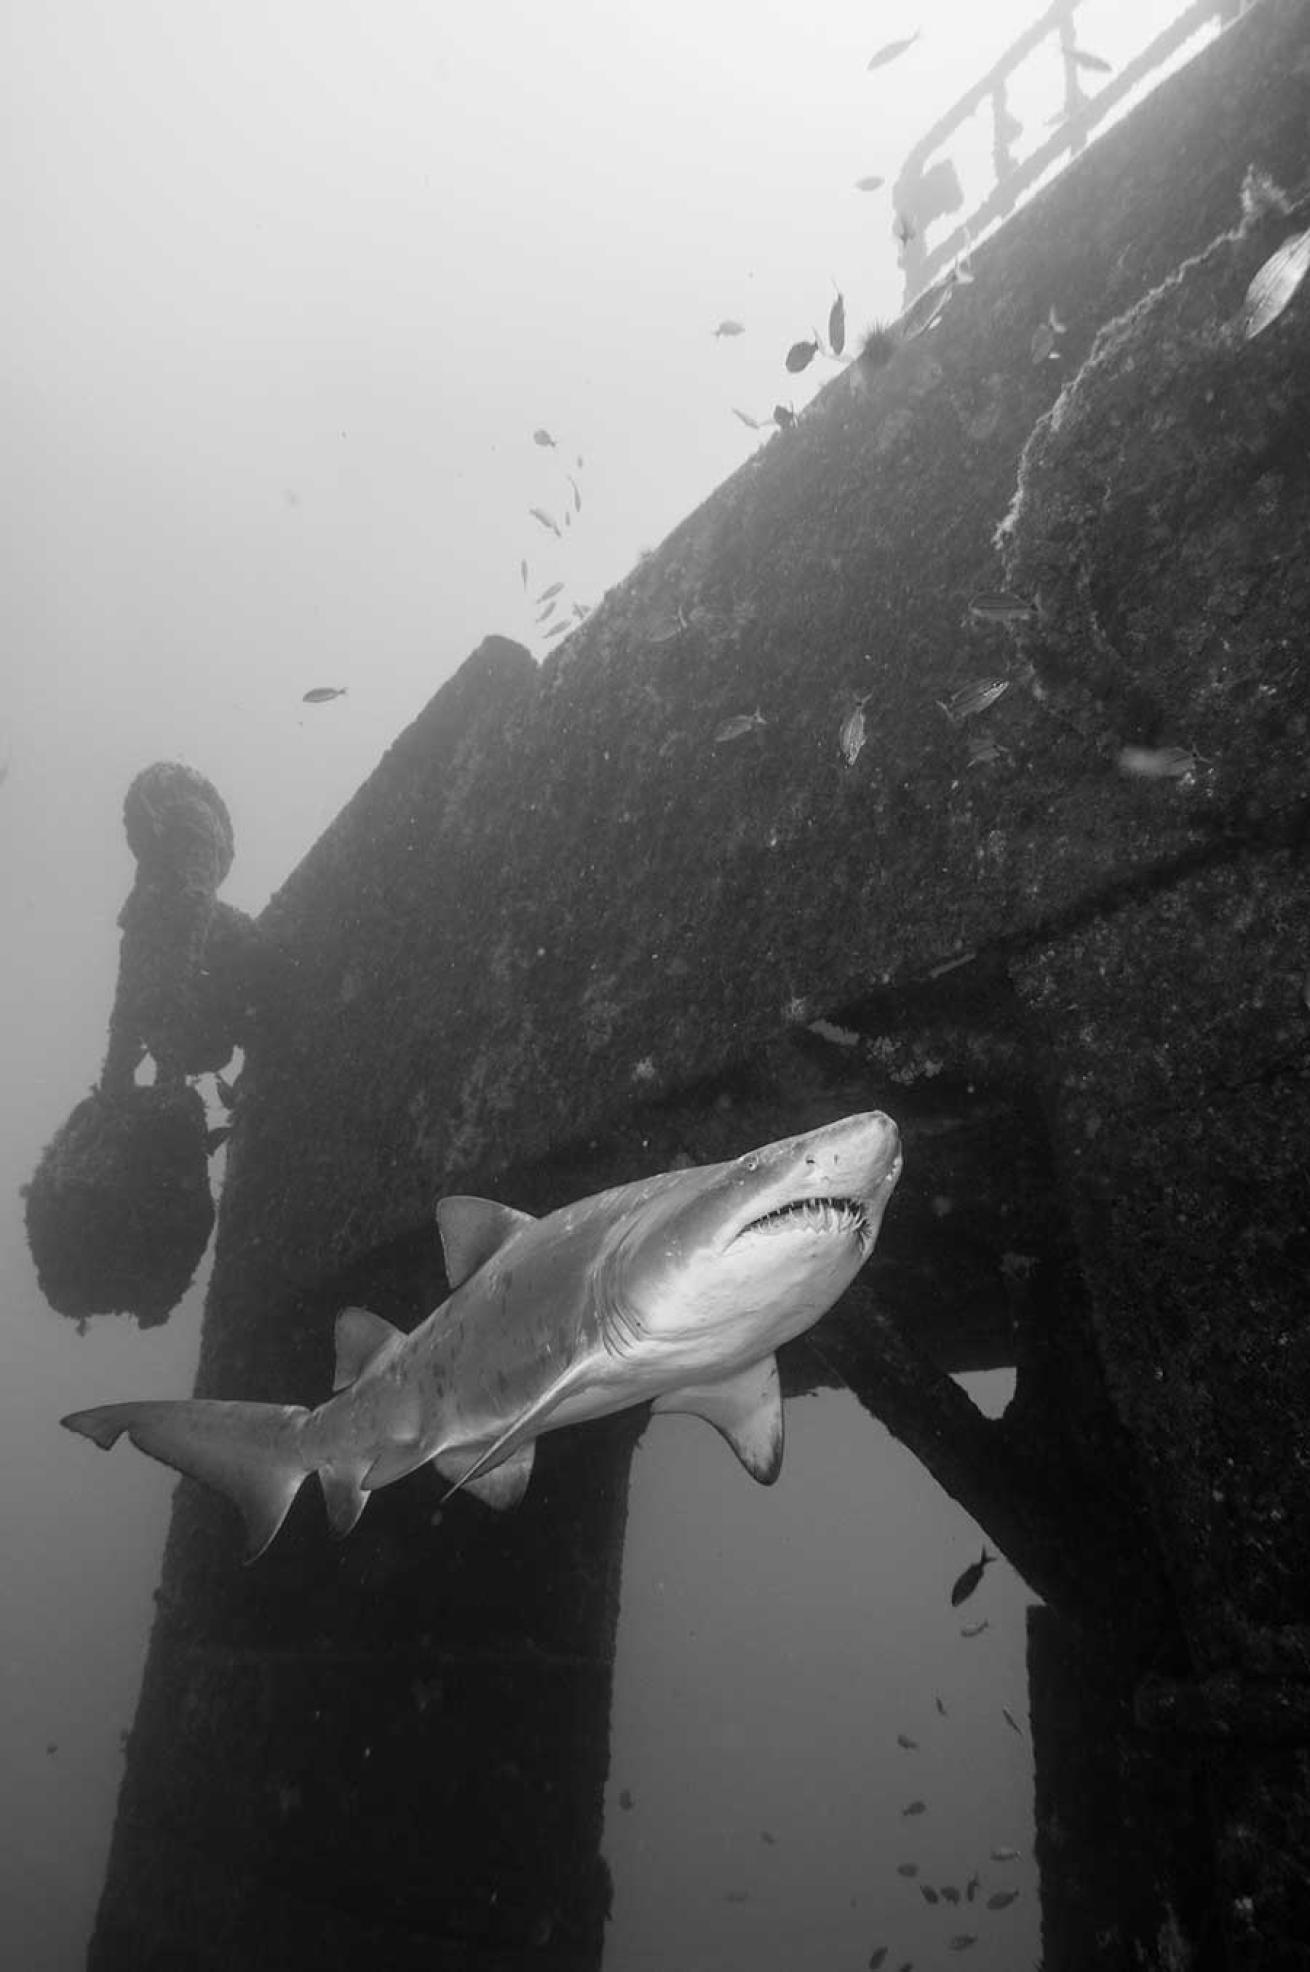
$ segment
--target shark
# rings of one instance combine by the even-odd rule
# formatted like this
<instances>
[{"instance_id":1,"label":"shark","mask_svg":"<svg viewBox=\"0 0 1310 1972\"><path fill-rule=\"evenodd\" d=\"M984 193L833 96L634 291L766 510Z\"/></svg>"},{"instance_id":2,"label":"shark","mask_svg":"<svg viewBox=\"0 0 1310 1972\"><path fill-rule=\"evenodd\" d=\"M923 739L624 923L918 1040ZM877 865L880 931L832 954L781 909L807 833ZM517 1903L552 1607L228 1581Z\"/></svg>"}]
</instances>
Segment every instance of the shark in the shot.
<instances>
[{"instance_id":1,"label":"shark","mask_svg":"<svg viewBox=\"0 0 1310 1972\"><path fill-rule=\"evenodd\" d=\"M334 1394L317 1408L212 1398L132 1400L75 1411L59 1421L105 1450L123 1435L149 1456L227 1495L244 1516L248 1562L268 1548L306 1477L318 1474L331 1531L342 1538L355 1527L372 1493L430 1463L447 1483L502 1511L520 1501L531 1477L537 1440L544 1433L648 1402L654 1411L697 1415L716 1428L757 1482L776 1481L783 1457L783 1415L775 1351L826 1314L870 1256L903 1162L897 1125L881 1111L868 1110L715 1164L674 1169L592 1195L539 1217L478 1196L447 1196L435 1207L451 1294L408 1334L364 1307L346 1307L336 1316Z\"/></svg>"}]
</instances>

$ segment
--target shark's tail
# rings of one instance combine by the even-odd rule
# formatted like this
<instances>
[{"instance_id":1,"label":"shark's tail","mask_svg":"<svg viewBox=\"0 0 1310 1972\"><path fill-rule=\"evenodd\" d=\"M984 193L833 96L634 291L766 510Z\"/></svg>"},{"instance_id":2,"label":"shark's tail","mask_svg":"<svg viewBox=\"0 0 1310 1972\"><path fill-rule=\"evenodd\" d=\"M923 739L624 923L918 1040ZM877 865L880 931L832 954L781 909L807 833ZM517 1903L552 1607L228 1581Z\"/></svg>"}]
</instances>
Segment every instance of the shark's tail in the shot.
<instances>
[{"instance_id":1,"label":"shark's tail","mask_svg":"<svg viewBox=\"0 0 1310 1972\"><path fill-rule=\"evenodd\" d=\"M247 1561L253 1561L273 1539L311 1466L302 1450L302 1427L310 1412L299 1406L197 1399L126 1402L79 1411L62 1418L62 1424L108 1450L125 1431L135 1445L150 1456L225 1493L243 1513L248 1536Z\"/></svg>"}]
</instances>

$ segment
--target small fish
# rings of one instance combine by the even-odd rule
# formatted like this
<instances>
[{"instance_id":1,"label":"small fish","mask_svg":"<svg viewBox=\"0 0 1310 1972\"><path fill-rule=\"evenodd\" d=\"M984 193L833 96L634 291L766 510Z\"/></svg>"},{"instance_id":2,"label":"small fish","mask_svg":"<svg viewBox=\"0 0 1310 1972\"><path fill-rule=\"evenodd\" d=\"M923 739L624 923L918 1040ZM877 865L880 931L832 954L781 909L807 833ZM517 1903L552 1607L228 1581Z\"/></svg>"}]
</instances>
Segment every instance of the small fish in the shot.
<instances>
[{"instance_id":1,"label":"small fish","mask_svg":"<svg viewBox=\"0 0 1310 1972\"><path fill-rule=\"evenodd\" d=\"M761 421L757 420L748 414L732 406L732 414L750 429L758 431L762 428Z\"/></svg>"},{"instance_id":2,"label":"small fish","mask_svg":"<svg viewBox=\"0 0 1310 1972\"><path fill-rule=\"evenodd\" d=\"M529 573L527 560L523 559L520 563L520 568L521 582L525 592L528 584L528 573Z\"/></svg>"},{"instance_id":3,"label":"small fish","mask_svg":"<svg viewBox=\"0 0 1310 1972\"><path fill-rule=\"evenodd\" d=\"M574 505L574 512L580 512L582 504L580 490L576 482L571 475L565 475L568 477L570 486L572 489Z\"/></svg>"},{"instance_id":4,"label":"small fish","mask_svg":"<svg viewBox=\"0 0 1310 1972\"><path fill-rule=\"evenodd\" d=\"M937 701L940 708L953 723L959 723L988 709L1009 688L1009 681L1002 679L976 681L956 692L949 701Z\"/></svg>"},{"instance_id":5,"label":"small fish","mask_svg":"<svg viewBox=\"0 0 1310 1972\"><path fill-rule=\"evenodd\" d=\"M556 441L546 428L539 428L533 432L533 441L538 447L555 449Z\"/></svg>"},{"instance_id":6,"label":"small fish","mask_svg":"<svg viewBox=\"0 0 1310 1972\"><path fill-rule=\"evenodd\" d=\"M913 340L929 332L941 318L951 298L952 282L948 279L921 295L906 313L899 325L902 339Z\"/></svg>"},{"instance_id":7,"label":"small fish","mask_svg":"<svg viewBox=\"0 0 1310 1972\"><path fill-rule=\"evenodd\" d=\"M749 1899L749 1891L737 1889L725 1892L725 1901L734 1904L745 1904Z\"/></svg>"},{"instance_id":8,"label":"small fish","mask_svg":"<svg viewBox=\"0 0 1310 1972\"><path fill-rule=\"evenodd\" d=\"M340 687L317 687L304 692L302 702L310 704L326 703L346 694L348 688Z\"/></svg>"},{"instance_id":9,"label":"small fish","mask_svg":"<svg viewBox=\"0 0 1310 1972\"><path fill-rule=\"evenodd\" d=\"M539 624L545 622L556 612L558 605L555 601L548 602L544 609L537 614L535 621Z\"/></svg>"},{"instance_id":10,"label":"small fish","mask_svg":"<svg viewBox=\"0 0 1310 1972\"><path fill-rule=\"evenodd\" d=\"M961 1901L961 1894L958 1888L952 1885L943 1885L940 1890L942 1900L952 1905L959 1905Z\"/></svg>"},{"instance_id":11,"label":"small fish","mask_svg":"<svg viewBox=\"0 0 1310 1972\"><path fill-rule=\"evenodd\" d=\"M561 533L558 525L549 513L537 507L532 507L528 510L531 517L535 518L542 526L553 533L558 537Z\"/></svg>"},{"instance_id":12,"label":"small fish","mask_svg":"<svg viewBox=\"0 0 1310 1972\"><path fill-rule=\"evenodd\" d=\"M875 1948L868 1961L869 1972L879 1972L889 1953L889 1947L884 1945Z\"/></svg>"},{"instance_id":13,"label":"small fish","mask_svg":"<svg viewBox=\"0 0 1310 1972\"><path fill-rule=\"evenodd\" d=\"M969 737L967 766L990 766L998 763L1007 756L1007 750L989 734L976 734Z\"/></svg>"},{"instance_id":14,"label":"small fish","mask_svg":"<svg viewBox=\"0 0 1310 1972\"><path fill-rule=\"evenodd\" d=\"M46 1754L51 1756L58 1752L58 1743L51 1741L46 1744Z\"/></svg>"},{"instance_id":15,"label":"small fish","mask_svg":"<svg viewBox=\"0 0 1310 1972\"><path fill-rule=\"evenodd\" d=\"M760 1840L769 1846L776 1846L776 1838L773 1833L766 1829L760 1830Z\"/></svg>"},{"instance_id":16,"label":"small fish","mask_svg":"<svg viewBox=\"0 0 1310 1972\"><path fill-rule=\"evenodd\" d=\"M907 1879L916 1877L920 1871L917 1863L906 1861L897 1866L898 1873Z\"/></svg>"},{"instance_id":17,"label":"small fish","mask_svg":"<svg viewBox=\"0 0 1310 1972\"><path fill-rule=\"evenodd\" d=\"M935 1703L937 1712L944 1717L948 1716L948 1711L940 1695L935 1695Z\"/></svg>"},{"instance_id":18,"label":"small fish","mask_svg":"<svg viewBox=\"0 0 1310 1972\"><path fill-rule=\"evenodd\" d=\"M1030 344L1030 351L1033 363L1039 365L1047 360L1058 359L1058 341L1066 332L1067 326L1061 319L1056 308L1053 304L1046 318L1033 333Z\"/></svg>"},{"instance_id":19,"label":"small fish","mask_svg":"<svg viewBox=\"0 0 1310 1972\"><path fill-rule=\"evenodd\" d=\"M922 1884L920 1888L921 1894L925 1901L931 1905L936 1905L940 1900L938 1891L930 1885Z\"/></svg>"},{"instance_id":20,"label":"small fish","mask_svg":"<svg viewBox=\"0 0 1310 1972\"><path fill-rule=\"evenodd\" d=\"M590 612L590 606L577 602L572 604L572 612L575 618L578 622L582 622Z\"/></svg>"},{"instance_id":21,"label":"small fish","mask_svg":"<svg viewBox=\"0 0 1310 1972\"><path fill-rule=\"evenodd\" d=\"M721 724L715 732L713 743L717 745L737 740L758 729L762 729L768 722L758 707L753 713L736 715Z\"/></svg>"},{"instance_id":22,"label":"small fish","mask_svg":"<svg viewBox=\"0 0 1310 1972\"><path fill-rule=\"evenodd\" d=\"M785 360L785 366L790 373L796 374L805 370L818 352L820 345L817 336L810 340L798 341L790 347Z\"/></svg>"},{"instance_id":23,"label":"small fish","mask_svg":"<svg viewBox=\"0 0 1310 1972\"><path fill-rule=\"evenodd\" d=\"M562 580L550 585L536 597L537 604L543 604L558 596L566 586Z\"/></svg>"},{"instance_id":24,"label":"small fish","mask_svg":"<svg viewBox=\"0 0 1310 1972\"><path fill-rule=\"evenodd\" d=\"M235 1107L237 1100L237 1090L235 1086L221 1075L215 1074L215 1087L218 1098L225 1108L230 1111Z\"/></svg>"},{"instance_id":25,"label":"small fish","mask_svg":"<svg viewBox=\"0 0 1310 1972\"><path fill-rule=\"evenodd\" d=\"M714 339L735 337L745 333L744 324L734 319L723 319L712 333Z\"/></svg>"},{"instance_id":26,"label":"small fish","mask_svg":"<svg viewBox=\"0 0 1310 1972\"><path fill-rule=\"evenodd\" d=\"M1124 746L1117 754L1117 764L1121 772L1131 776L1152 779L1170 779L1182 781L1192 778L1200 757L1189 749L1177 746L1154 748Z\"/></svg>"},{"instance_id":27,"label":"small fish","mask_svg":"<svg viewBox=\"0 0 1310 1972\"><path fill-rule=\"evenodd\" d=\"M951 1605L956 1608L965 1601L974 1593L982 1579L986 1567L994 1562L996 1557L989 1554L984 1545L978 1562L972 1564L962 1572L953 1585L950 1594Z\"/></svg>"},{"instance_id":28,"label":"small fish","mask_svg":"<svg viewBox=\"0 0 1310 1972\"><path fill-rule=\"evenodd\" d=\"M897 1733L897 1744L902 1748L908 1750L917 1750L918 1746L918 1742L908 1735L901 1733Z\"/></svg>"},{"instance_id":29,"label":"small fish","mask_svg":"<svg viewBox=\"0 0 1310 1972\"><path fill-rule=\"evenodd\" d=\"M977 1942L976 1934L958 1934L950 1940L949 1947L953 1952L961 1952L970 1948Z\"/></svg>"},{"instance_id":30,"label":"small fish","mask_svg":"<svg viewBox=\"0 0 1310 1972\"><path fill-rule=\"evenodd\" d=\"M893 234L902 249L906 248L917 238L917 230L911 219L906 215L897 213L893 227Z\"/></svg>"},{"instance_id":31,"label":"small fish","mask_svg":"<svg viewBox=\"0 0 1310 1972\"><path fill-rule=\"evenodd\" d=\"M926 1811L926 1802L916 1799L901 1809L902 1818L920 1815Z\"/></svg>"},{"instance_id":32,"label":"small fish","mask_svg":"<svg viewBox=\"0 0 1310 1972\"><path fill-rule=\"evenodd\" d=\"M976 1637L989 1628L989 1619L984 1619L978 1623L961 1628L960 1634L962 1638L971 1639Z\"/></svg>"},{"instance_id":33,"label":"small fish","mask_svg":"<svg viewBox=\"0 0 1310 1972\"><path fill-rule=\"evenodd\" d=\"M1021 1854L1017 1848L1009 1847L995 1847L990 1852L991 1860L998 1862L1009 1862L1017 1860Z\"/></svg>"},{"instance_id":34,"label":"small fish","mask_svg":"<svg viewBox=\"0 0 1310 1972\"><path fill-rule=\"evenodd\" d=\"M565 620L553 625L543 633L545 638L549 640L562 634L568 633L571 627Z\"/></svg>"},{"instance_id":35,"label":"small fish","mask_svg":"<svg viewBox=\"0 0 1310 1972\"><path fill-rule=\"evenodd\" d=\"M838 736L838 748L848 767L854 765L866 742L867 733L864 706L871 693L861 698L842 723Z\"/></svg>"},{"instance_id":36,"label":"small fish","mask_svg":"<svg viewBox=\"0 0 1310 1972\"><path fill-rule=\"evenodd\" d=\"M972 1903L975 1898L981 1882L980 1876L976 1872L970 1876L966 1885L965 1896L967 1902Z\"/></svg>"},{"instance_id":37,"label":"small fish","mask_svg":"<svg viewBox=\"0 0 1310 1972\"><path fill-rule=\"evenodd\" d=\"M990 1910L1000 1910L1006 1908L1017 1899L1020 1893L1016 1890L996 1892L986 1900L986 1907Z\"/></svg>"},{"instance_id":38,"label":"small fish","mask_svg":"<svg viewBox=\"0 0 1310 1972\"><path fill-rule=\"evenodd\" d=\"M871 192L880 189L886 182L884 177L876 174L870 174L855 181L855 189L862 192Z\"/></svg>"},{"instance_id":39,"label":"small fish","mask_svg":"<svg viewBox=\"0 0 1310 1972\"><path fill-rule=\"evenodd\" d=\"M914 1961L904 1961L898 1969L898 1972L914 1972Z\"/></svg>"},{"instance_id":40,"label":"small fish","mask_svg":"<svg viewBox=\"0 0 1310 1972\"><path fill-rule=\"evenodd\" d=\"M1237 318L1237 323L1245 340L1254 339L1272 324L1291 302L1310 267L1310 229L1290 237L1263 263L1250 283Z\"/></svg>"},{"instance_id":41,"label":"small fish","mask_svg":"<svg viewBox=\"0 0 1310 1972\"><path fill-rule=\"evenodd\" d=\"M794 426L796 422L796 416L794 412L789 406L778 404L774 406L773 421L780 429L788 429Z\"/></svg>"},{"instance_id":42,"label":"small fish","mask_svg":"<svg viewBox=\"0 0 1310 1972\"><path fill-rule=\"evenodd\" d=\"M634 1798L631 1790L625 1787L620 1792L618 1799L619 1808L626 1811L631 1810L634 1806Z\"/></svg>"},{"instance_id":43,"label":"small fish","mask_svg":"<svg viewBox=\"0 0 1310 1972\"><path fill-rule=\"evenodd\" d=\"M231 1133L231 1126L224 1125L212 1128L207 1131L205 1141L206 1155L212 1155L227 1140Z\"/></svg>"},{"instance_id":44,"label":"small fish","mask_svg":"<svg viewBox=\"0 0 1310 1972\"><path fill-rule=\"evenodd\" d=\"M1006 624L1034 620L1040 615L1037 603L1005 592L985 592L972 597L968 604L968 617L975 622Z\"/></svg>"},{"instance_id":45,"label":"small fish","mask_svg":"<svg viewBox=\"0 0 1310 1972\"><path fill-rule=\"evenodd\" d=\"M839 291L831 308L828 320L828 339L829 347L833 354L838 356L843 353L845 342L845 312L844 297Z\"/></svg>"},{"instance_id":46,"label":"small fish","mask_svg":"<svg viewBox=\"0 0 1310 1972\"><path fill-rule=\"evenodd\" d=\"M1022 1728L1014 1717L1007 1708L1002 1707L1002 1715L1006 1722L1015 1733L1022 1737Z\"/></svg>"},{"instance_id":47,"label":"small fish","mask_svg":"<svg viewBox=\"0 0 1310 1972\"><path fill-rule=\"evenodd\" d=\"M918 29L907 37L886 43L877 50L866 65L866 72L873 71L889 64L907 52L921 36L922 30Z\"/></svg>"},{"instance_id":48,"label":"small fish","mask_svg":"<svg viewBox=\"0 0 1310 1972\"><path fill-rule=\"evenodd\" d=\"M1077 67L1093 72L1109 74L1113 72L1113 64L1090 52L1075 48L1072 52L1072 60Z\"/></svg>"}]
</instances>

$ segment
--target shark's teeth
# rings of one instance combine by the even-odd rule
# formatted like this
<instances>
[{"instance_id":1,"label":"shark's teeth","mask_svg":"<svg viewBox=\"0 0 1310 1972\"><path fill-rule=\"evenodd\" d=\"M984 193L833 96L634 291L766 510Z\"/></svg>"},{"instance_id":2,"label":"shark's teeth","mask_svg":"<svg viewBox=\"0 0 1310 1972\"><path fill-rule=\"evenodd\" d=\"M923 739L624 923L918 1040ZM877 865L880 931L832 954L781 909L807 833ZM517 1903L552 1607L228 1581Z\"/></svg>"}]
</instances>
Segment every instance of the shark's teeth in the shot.
<instances>
[{"instance_id":1,"label":"shark's teeth","mask_svg":"<svg viewBox=\"0 0 1310 1972\"><path fill-rule=\"evenodd\" d=\"M823 1197L795 1200L752 1221L742 1231L767 1233L805 1230L814 1233L864 1234L865 1214L860 1202L848 1198Z\"/></svg>"}]
</instances>

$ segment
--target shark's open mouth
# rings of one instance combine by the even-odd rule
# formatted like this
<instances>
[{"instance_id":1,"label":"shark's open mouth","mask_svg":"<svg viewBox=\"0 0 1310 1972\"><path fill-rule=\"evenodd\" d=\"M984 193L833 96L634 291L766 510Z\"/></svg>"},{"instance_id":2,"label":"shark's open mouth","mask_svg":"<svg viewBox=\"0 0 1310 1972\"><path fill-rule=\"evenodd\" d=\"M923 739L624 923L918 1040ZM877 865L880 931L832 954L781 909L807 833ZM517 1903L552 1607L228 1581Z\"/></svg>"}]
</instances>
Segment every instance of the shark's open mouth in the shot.
<instances>
[{"instance_id":1,"label":"shark's open mouth","mask_svg":"<svg viewBox=\"0 0 1310 1972\"><path fill-rule=\"evenodd\" d=\"M865 1209L859 1201L850 1198L826 1196L792 1201L753 1220L741 1230L745 1233L795 1231L802 1230L817 1234L852 1233L865 1237L867 1226Z\"/></svg>"}]
</instances>

